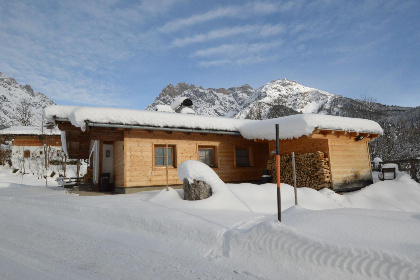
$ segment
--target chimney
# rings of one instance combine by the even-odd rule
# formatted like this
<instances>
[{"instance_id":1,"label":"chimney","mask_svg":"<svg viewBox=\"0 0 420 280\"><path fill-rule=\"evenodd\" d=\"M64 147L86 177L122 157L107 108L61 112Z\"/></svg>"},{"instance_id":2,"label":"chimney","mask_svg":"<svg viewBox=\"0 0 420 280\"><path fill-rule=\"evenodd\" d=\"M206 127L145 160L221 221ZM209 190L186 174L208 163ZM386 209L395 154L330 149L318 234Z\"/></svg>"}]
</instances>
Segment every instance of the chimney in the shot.
<instances>
[{"instance_id":1,"label":"chimney","mask_svg":"<svg viewBox=\"0 0 420 280\"><path fill-rule=\"evenodd\" d=\"M191 100L189 98L185 97L177 97L173 102L171 105L171 108L177 113L195 114L194 110L191 108L193 104Z\"/></svg>"}]
</instances>

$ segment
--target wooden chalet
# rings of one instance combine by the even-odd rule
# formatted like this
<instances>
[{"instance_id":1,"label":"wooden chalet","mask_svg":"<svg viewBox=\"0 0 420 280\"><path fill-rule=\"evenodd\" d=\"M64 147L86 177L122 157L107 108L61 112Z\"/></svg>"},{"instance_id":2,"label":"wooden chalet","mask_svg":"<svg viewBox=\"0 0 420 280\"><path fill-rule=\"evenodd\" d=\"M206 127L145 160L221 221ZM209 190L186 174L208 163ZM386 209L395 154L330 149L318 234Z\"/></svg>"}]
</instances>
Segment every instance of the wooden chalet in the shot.
<instances>
[{"instance_id":1,"label":"wooden chalet","mask_svg":"<svg viewBox=\"0 0 420 280\"><path fill-rule=\"evenodd\" d=\"M0 130L0 143L10 145L12 148L12 154L16 156L20 156L20 153L23 152L23 157L28 158L32 156L35 151L37 156L42 155L43 151L43 147L47 146L50 147L55 147L61 149L62 144L61 141L61 135L60 131L56 130L46 129L46 127L44 132L38 127L18 126L7 128Z\"/></svg>"},{"instance_id":2,"label":"wooden chalet","mask_svg":"<svg viewBox=\"0 0 420 280\"><path fill-rule=\"evenodd\" d=\"M70 159L88 159L93 172L93 182L97 190L101 189L101 174L108 173L115 192L126 193L155 189L166 185L166 150L168 158L168 184L173 185L182 184L177 175L177 166L187 160L199 160L211 166L224 182L259 181L275 149L275 142L272 137L265 135L263 130L271 131L271 121L280 122L280 128L295 133L293 137L286 135L280 144L281 155L323 152L328 166L330 182L328 187L337 190L360 188L372 183L371 165L368 143L382 133L380 126L372 121L329 116L324 116L334 128L321 128L304 124L306 133L295 132L288 123L297 120L302 123L303 115L299 115L263 121L242 120L179 114L109 108L101 108L52 106L45 109L45 116L55 122L60 130L65 132L66 138L64 145ZM350 130L349 123L364 124L355 126L355 131ZM305 116L305 119L318 119L317 115ZM336 125L342 120L346 120L347 126ZM272 128L274 134L274 124Z\"/></svg>"}]
</instances>

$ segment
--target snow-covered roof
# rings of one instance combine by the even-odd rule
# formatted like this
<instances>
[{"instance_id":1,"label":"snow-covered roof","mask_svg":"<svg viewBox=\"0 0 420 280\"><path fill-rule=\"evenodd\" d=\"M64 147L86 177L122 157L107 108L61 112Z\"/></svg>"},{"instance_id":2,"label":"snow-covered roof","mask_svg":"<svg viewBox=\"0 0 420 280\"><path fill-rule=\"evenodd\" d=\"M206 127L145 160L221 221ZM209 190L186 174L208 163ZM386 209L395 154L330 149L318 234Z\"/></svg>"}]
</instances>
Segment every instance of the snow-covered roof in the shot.
<instances>
[{"instance_id":1,"label":"snow-covered roof","mask_svg":"<svg viewBox=\"0 0 420 280\"><path fill-rule=\"evenodd\" d=\"M171 107L170 105L156 105L156 111L161 112L168 112L173 113L175 112Z\"/></svg>"},{"instance_id":2,"label":"snow-covered roof","mask_svg":"<svg viewBox=\"0 0 420 280\"><path fill-rule=\"evenodd\" d=\"M47 120L53 121L54 117L68 119L74 126L79 127L84 131L86 128L86 121L95 123L116 124L147 126L159 127L182 128L200 129L207 130L234 131L239 131L240 126L245 122L253 122L250 120L244 120L229 118L201 116L185 114L140 110L97 107L73 107L73 110L68 110L67 106L55 105L44 108L44 114Z\"/></svg>"},{"instance_id":3,"label":"snow-covered roof","mask_svg":"<svg viewBox=\"0 0 420 280\"><path fill-rule=\"evenodd\" d=\"M173 108L169 105L156 105L156 111L159 112L163 112L176 113L176 111L172 109ZM195 112L192 108L186 107L184 109L183 107L180 113L183 114L195 114Z\"/></svg>"},{"instance_id":4,"label":"snow-covered roof","mask_svg":"<svg viewBox=\"0 0 420 280\"><path fill-rule=\"evenodd\" d=\"M57 128L51 129L44 128L42 132L41 127L23 126L14 126L12 127L0 130L0 135L59 135L62 133Z\"/></svg>"},{"instance_id":5,"label":"snow-covered roof","mask_svg":"<svg viewBox=\"0 0 420 280\"><path fill-rule=\"evenodd\" d=\"M245 139L256 139L275 140L275 124L280 124L280 139L286 139L297 138L304 135L310 135L315 129L322 129L348 131L363 133L382 134L383 131L379 124L373 121L363 119L324 115L310 114L301 114L266 120L251 120L181 114L140 110L110 108L98 107L82 107L53 105L44 109L44 114L47 120L53 121L56 118L68 119L74 126L79 127L84 131L86 128L86 122L109 124L117 124L173 128L182 128L208 130L240 132Z\"/></svg>"},{"instance_id":6,"label":"snow-covered roof","mask_svg":"<svg viewBox=\"0 0 420 280\"><path fill-rule=\"evenodd\" d=\"M304 135L309 135L317 129L345 131L363 133L379 134L382 135L383 131L380 125L373 121L365 119L353 118L316 114L299 114L284 117L243 124L240 130L243 137L249 139L275 140L275 124L279 124L279 130L280 138L285 139L297 138Z\"/></svg>"}]
</instances>

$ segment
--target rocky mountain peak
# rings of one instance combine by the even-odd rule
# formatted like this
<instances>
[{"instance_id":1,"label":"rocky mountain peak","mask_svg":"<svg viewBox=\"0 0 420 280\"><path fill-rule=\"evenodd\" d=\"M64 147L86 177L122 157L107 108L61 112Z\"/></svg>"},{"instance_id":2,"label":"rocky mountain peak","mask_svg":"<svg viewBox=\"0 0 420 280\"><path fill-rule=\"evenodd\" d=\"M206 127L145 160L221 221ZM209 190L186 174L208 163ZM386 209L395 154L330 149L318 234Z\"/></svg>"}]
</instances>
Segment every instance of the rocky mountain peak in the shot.
<instances>
[{"instance_id":1,"label":"rocky mountain peak","mask_svg":"<svg viewBox=\"0 0 420 280\"><path fill-rule=\"evenodd\" d=\"M147 107L147 110L155 110L157 105L167 105L172 103L177 96L185 96L192 100L193 104L193 110L198 110L200 115L228 116L230 117L237 113L243 105L255 92L249 85L244 85L240 87L234 87L226 89L224 88L210 88L206 89L200 86L196 86L192 84L179 83L175 86L170 84L164 88L154 102Z\"/></svg>"},{"instance_id":2,"label":"rocky mountain peak","mask_svg":"<svg viewBox=\"0 0 420 280\"><path fill-rule=\"evenodd\" d=\"M7 76L0 72L0 125L10 126L17 125L40 125L42 121L42 109L49 105L53 105L56 103L40 92L35 92L30 85L19 85L15 79ZM20 112L24 106L29 112L30 119L25 121L21 120Z\"/></svg>"}]
</instances>

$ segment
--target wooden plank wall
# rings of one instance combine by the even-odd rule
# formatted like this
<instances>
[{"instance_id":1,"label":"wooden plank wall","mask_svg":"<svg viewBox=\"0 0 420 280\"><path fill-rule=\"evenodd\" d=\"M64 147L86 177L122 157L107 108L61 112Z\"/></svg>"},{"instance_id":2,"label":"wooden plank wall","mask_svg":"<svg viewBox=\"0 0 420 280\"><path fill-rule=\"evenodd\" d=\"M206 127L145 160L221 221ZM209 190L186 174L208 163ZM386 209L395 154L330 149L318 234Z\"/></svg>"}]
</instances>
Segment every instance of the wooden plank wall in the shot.
<instances>
[{"instance_id":1,"label":"wooden plank wall","mask_svg":"<svg viewBox=\"0 0 420 280\"><path fill-rule=\"evenodd\" d=\"M167 141L169 145L176 145L176 166L187 160L198 160L198 146L216 146L216 159L217 167L213 169L220 177L224 182L256 180L260 180L268 158L268 144L247 140L239 136L176 132L151 131L137 130L128 131L126 130L124 134L124 150L125 168L124 187L130 187L143 186L166 185L166 171L165 167L154 167L154 145L159 144L164 145ZM251 154L250 156L252 163L252 167L235 167L235 147L239 147L248 148ZM181 184L177 176L178 168L169 168L169 184Z\"/></svg>"},{"instance_id":2,"label":"wooden plank wall","mask_svg":"<svg viewBox=\"0 0 420 280\"><path fill-rule=\"evenodd\" d=\"M13 140L13 145L16 146L43 146L44 142L48 145L51 146L61 146L61 137L59 136L46 136L46 140L42 139L42 137L38 136L29 136L19 135L17 136L13 136L14 142Z\"/></svg>"},{"instance_id":3,"label":"wooden plank wall","mask_svg":"<svg viewBox=\"0 0 420 280\"><path fill-rule=\"evenodd\" d=\"M333 139L329 139L330 159L330 165L332 176L333 185L334 189L339 189L347 185L351 187L352 183L356 187L365 187L372 179L372 175L370 165L370 160L369 149L367 140L355 141L354 138L348 139L346 136L341 138Z\"/></svg>"},{"instance_id":4,"label":"wooden plank wall","mask_svg":"<svg viewBox=\"0 0 420 280\"><path fill-rule=\"evenodd\" d=\"M113 159L114 179L114 183L115 187L120 187L124 186L124 141L115 141L113 144Z\"/></svg>"},{"instance_id":5,"label":"wooden plank wall","mask_svg":"<svg viewBox=\"0 0 420 280\"><path fill-rule=\"evenodd\" d=\"M280 155L286 155L284 154L290 155L292 151L296 154L314 153L320 151L324 153L327 158L329 156L328 139L317 139L311 138L307 136L303 136L298 138L283 140L280 141ZM276 151L276 145L275 141L270 141L269 144L270 151Z\"/></svg>"},{"instance_id":6,"label":"wooden plank wall","mask_svg":"<svg viewBox=\"0 0 420 280\"><path fill-rule=\"evenodd\" d=\"M289 154L293 151L295 154L312 153L319 151L324 152L325 156L329 158L329 162L331 173L333 190L345 188L359 188L370 184L372 177L370 165L370 159L368 143L371 139L367 138L360 141L355 141L355 135L337 133L335 134L313 134L311 137L303 136L297 139L280 141L280 155ZM269 146L271 151L275 151L275 141L270 141Z\"/></svg>"}]
</instances>

